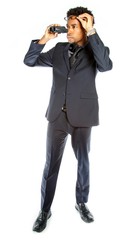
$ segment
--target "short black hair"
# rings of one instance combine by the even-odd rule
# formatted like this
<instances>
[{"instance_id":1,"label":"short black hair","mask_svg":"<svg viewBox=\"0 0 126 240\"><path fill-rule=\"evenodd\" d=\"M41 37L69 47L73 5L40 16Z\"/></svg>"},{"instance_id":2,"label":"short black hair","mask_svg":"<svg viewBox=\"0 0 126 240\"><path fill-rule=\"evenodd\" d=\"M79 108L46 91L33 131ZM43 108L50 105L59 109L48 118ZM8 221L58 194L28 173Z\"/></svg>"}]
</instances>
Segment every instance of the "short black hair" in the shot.
<instances>
[{"instance_id":1,"label":"short black hair","mask_svg":"<svg viewBox=\"0 0 126 240\"><path fill-rule=\"evenodd\" d=\"M79 6L81 7L72 8L67 11L67 17L72 16L70 15L78 16L84 13L87 13L91 15L92 16L93 16L93 24L94 22L94 15L92 13L92 11L88 10L88 8L83 7Z\"/></svg>"}]
</instances>

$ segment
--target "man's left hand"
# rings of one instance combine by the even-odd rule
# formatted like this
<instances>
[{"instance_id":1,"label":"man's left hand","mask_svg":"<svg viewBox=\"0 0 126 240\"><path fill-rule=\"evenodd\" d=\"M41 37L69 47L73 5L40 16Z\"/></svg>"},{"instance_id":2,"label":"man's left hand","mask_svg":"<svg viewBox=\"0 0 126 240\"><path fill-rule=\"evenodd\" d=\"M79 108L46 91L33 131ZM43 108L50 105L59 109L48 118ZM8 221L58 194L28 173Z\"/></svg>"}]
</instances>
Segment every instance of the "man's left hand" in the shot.
<instances>
[{"instance_id":1,"label":"man's left hand","mask_svg":"<svg viewBox=\"0 0 126 240\"><path fill-rule=\"evenodd\" d=\"M85 29L87 33L93 28L93 16L91 16L91 15L87 13L84 13L80 15L76 18L81 22L83 28Z\"/></svg>"}]
</instances>

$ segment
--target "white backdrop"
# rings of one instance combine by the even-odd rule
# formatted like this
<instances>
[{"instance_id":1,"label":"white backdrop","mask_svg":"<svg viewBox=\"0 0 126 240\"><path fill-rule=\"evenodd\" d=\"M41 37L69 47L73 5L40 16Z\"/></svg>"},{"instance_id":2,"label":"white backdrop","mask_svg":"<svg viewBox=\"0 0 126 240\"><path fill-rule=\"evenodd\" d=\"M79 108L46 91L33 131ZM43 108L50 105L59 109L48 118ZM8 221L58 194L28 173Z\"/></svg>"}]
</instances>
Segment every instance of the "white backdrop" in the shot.
<instances>
[{"instance_id":1,"label":"white backdrop","mask_svg":"<svg viewBox=\"0 0 126 240\"><path fill-rule=\"evenodd\" d=\"M125 226L126 203L125 182L126 182L125 165L126 156L125 149L126 120L125 107L126 98L125 89L125 61L126 49L125 44L126 40L125 33L125 14L124 1L120 0L119 2L94 0L81 1L65 0L61 2L56 0L52 1L28 0L22 2L14 0L9 1L5 0L0 7L0 89L0 229L0 239L5 240L10 238L14 240L31 239L29 240L40 239L65 239L74 238L91 240L94 239L100 240L113 239L126 239ZM53 215L49 221L47 229L42 233L38 234L32 232L32 226L34 221L38 214L40 205L40 189L42 173L45 160L45 152L46 132L47 122L45 118L45 113L48 103L52 80L52 73L50 68L29 68L23 64L23 60L32 39L40 38L44 32L47 25L54 23L65 24L63 19L68 9L78 6L88 7L95 14L95 27L105 45L109 46L114 67L112 71L104 73L99 73L97 80L97 89L99 97L100 111L100 126L93 128L92 137L90 158L91 174L91 188L88 206L93 213L95 218L95 222L89 225L84 223L74 208L75 200L76 160L73 154L69 137L63 158L56 193L52 207ZM53 40L46 45L45 50L55 45L56 41L66 41L66 35L60 35L57 39Z\"/></svg>"}]
</instances>

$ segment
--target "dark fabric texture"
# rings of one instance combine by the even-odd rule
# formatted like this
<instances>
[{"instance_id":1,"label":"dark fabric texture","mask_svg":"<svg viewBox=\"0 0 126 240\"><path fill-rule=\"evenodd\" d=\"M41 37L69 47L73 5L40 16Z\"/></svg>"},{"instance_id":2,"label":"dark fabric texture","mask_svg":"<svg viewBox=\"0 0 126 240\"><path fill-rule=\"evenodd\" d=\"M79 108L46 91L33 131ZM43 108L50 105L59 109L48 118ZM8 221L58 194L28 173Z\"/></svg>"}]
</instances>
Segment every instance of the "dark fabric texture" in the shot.
<instances>
[{"instance_id":1,"label":"dark fabric texture","mask_svg":"<svg viewBox=\"0 0 126 240\"><path fill-rule=\"evenodd\" d=\"M103 43L97 33L90 36L87 43L83 46L81 50L75 48L68 43L57 43L55 47L46 52L43 52L44 45L37 44L37 41L32 41L28 51L24 59L25 64L32 67L37 66L52 67L53 73L53 79L49 103L46 114L47 120L49 121L48 125L47 138L46 162L43 174L41 189L41 207L46 212L50 209L54 196L58 175L63 154L68 134L70 134L72 146L78 163L76 189L76 199L77 203L88 202L89 186L89 158L88 154L90 149L90 143L91 127L99 125L99 106L95 80L98 71L103 72L112 69L112 62L109 56L109 49ZM42 92L44 92L44 81L46 81L46 75L43 79L43 87ZM65 103L66 113L62 111L62 108Z\"/></svg>"},{"instance_id":2,"label":"dark fabric texture","mask_svg":"<svg viewBox=\"0 0 126 240\"><path fill-rule=\"evenodd\" d=\"M73 126L78 127L88 127L95 126L99 124L99 110L98 97L95 83L95 79L98 71L103 72L112 69L112 62L109 57L109 50L107 46L106 48L97 33L88 37L88 42L80 53L71 69L70 66L68 52L70 45L69 43L59 43L53 48L46 52L43 52L44 45L37 44L33 40L26 55L24 61L24 63L31 67L36 66L45 66L53 68L53 82L50 96L50 100L48 106L46 114L48 121L52 122L56 120L60 113L64 102L66 102L67 114L69 121ZM43 83L45 80L43 78Z\"/></svg>"},{"instance_id":3,"label":"dark fabric texture","mask_svg":"<svg viewBox=\"0 0 126 240\"><path fill-rule=\"evenodd\" d=\"M55 192L57 180L61 162L65 147L67 139L68 134L72 135L71 136L71 141L73 150L76 158L78 162L77 166L77 173L76 192L75 194L77 203L84 202L86 203L88 201L89 187L89 159L88 154L90 150L90 144L91 128L76 128L72 126L71 125L68 121L66 113L62 112L61 113L57 120L52 123L48 123L47 140L47 148L46 152L47 152L45 168L44 169L41 188L41 209L44 209L44 211L48 211L51 207ZM69 155L68 157L68 162L69 160Z\"/></svg>"}]
</instances>

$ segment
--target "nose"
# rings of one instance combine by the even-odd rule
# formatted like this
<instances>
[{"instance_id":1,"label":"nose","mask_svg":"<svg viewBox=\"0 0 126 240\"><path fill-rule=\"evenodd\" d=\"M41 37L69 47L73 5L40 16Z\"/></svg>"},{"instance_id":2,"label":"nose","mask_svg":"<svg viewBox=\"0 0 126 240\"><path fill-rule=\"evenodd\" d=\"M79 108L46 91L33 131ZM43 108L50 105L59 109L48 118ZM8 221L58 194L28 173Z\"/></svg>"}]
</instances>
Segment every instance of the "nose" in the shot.
<instances>
[{"instance_id":1,"label":"nose","mask_svg":"<svg viewBox=\"0 0 126 240\"><path fill-rule=\"evenodd\" d=\"M72 34L72 28L68 28L68 36L71 32Z\"/></svg>"}]
</instances>

